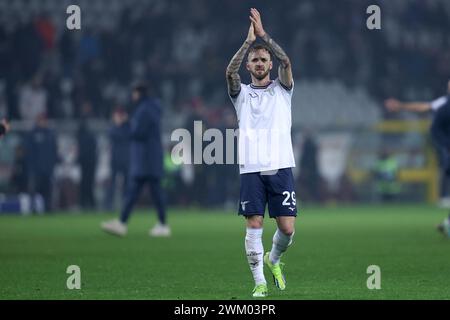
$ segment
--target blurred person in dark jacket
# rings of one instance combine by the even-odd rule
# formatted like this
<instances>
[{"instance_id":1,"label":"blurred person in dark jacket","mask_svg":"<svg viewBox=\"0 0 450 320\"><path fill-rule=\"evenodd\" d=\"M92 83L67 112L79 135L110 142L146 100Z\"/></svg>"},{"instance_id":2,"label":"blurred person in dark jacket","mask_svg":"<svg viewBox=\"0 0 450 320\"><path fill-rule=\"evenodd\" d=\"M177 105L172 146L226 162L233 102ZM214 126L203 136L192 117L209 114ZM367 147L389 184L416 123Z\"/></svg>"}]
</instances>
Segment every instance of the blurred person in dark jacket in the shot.
<instances>
[{"instance_id":1,"label":"blurred person in dark jacket","mask_svg":"<svg viewBox=\"0 0 450 320\"><path fill-rule=\"evenodd\" d=\"M44 203L44 210L48 212L52 211L52 201L53 177L54 169L58 161L57 146L57 140L55 132L48 127L48 120L45 114L39 115L35 126L29 133L27 140L27 153L28 167L30 171L30 178L32 182L32 192L35 194L39 194L43 197Z\"/></svg>"},{"instance_id":2,"label":"blurred person in dark jacket","mask_svg":"<svg viewBox=\"0 0 450 320\"><path fill-rule=\"evenodd\" d=\"M128 121L128 115L124 108L118 106L114 111L112 117L113 123L109 130L108 135L111 148L110 168L111 172L111 179L109 184L105 201L105 208L108 210L114 210L114 198L117 181L117 177L122 179L122 189L125 194L129 165L130 141L130 125Z\"/></svg>"},{"instance_id":3,"label":"blurred person in dark jacket","mask_svg":"<svg viewBox=\"0 0 450 320\"><path fill-rule=\"evenodd\" d=\"M149 236L170 236L171 231L166 222L165 198L161 184L163 176L163 150L161 138L161 118L162 108L158 100L150 97L149 96L145 85L140 84L134 87L132 94L132 100L137 106L131 118L130 125L130 136L131 140L130 149L130 162L129 179L125 201L119 220L106 221L101 224L102 229L109 233L120 236L125 236L127 232L127 223L133 207L137 201L144 185L149 184L151 189L151 194L157 210L159 222L149 232Z\"/></svg>"},{"instance_id":4,"label":"blurred person in dark jacket","mask_svg":"<svg viewBox=\"0 0 450 320\"><path fill-rule=\"evenodd\" d=\"M304 139L300 161L299 189L304 199L316 202L320 200L320 183L321 179L319 171L318 162L318 146L311 132L306 131Z\"/></svg>"},{"instance_id":5,"label":"blurred person in dark jacket","mask_svg":"<svg viewBox=\"0 0 450 320\"><path fill-rule=\"evenodd\" d=\"M82 108L82 119L77 133L78 151L78 160L81 170L80 193L80 204L83 209L95 209L94 187L97 159L97 141L95 136L89 127L88 120L92 112L92 108L90 102L84 102Z\"/></svg>"},{"instance_id":6,"label":"blurred person in dark jacket","mask_svg":"<svg viewBox=\"0 0 450 320\"><path fill-rule=\"evenodd\" d=\"M28 193L29 173L27 157L25 148L21 143L15 148L14 161L10 179L11 191L16 194L24 193Z\"/></svg>"}]
</instances>

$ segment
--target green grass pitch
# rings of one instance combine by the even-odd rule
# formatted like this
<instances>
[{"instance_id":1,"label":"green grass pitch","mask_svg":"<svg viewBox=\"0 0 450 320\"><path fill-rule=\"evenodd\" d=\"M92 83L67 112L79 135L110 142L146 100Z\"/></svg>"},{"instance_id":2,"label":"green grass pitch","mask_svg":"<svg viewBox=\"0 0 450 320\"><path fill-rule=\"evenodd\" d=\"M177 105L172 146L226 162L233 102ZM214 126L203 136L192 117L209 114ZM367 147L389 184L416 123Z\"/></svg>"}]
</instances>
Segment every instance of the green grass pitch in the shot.
<instances>
[{"instance_id":1,"label":"green grass pitch","mask_svg":"<svg viewBox=\"0 0 450 320\"><path fill-rule=\"evenodd\" d=\"M244 252L245 221L233 212L175 209L170 211L169 219L173 233L172 238L150 238L147 232L156 220L154 213L138 211L131 217L128 237L118 238L103 233L99 228L100 221L113 217L113 214L60 214L26 217L0 216L0 299L245 299L250 299L253 283ZM420 206L367 206L312 208L304 207L297 220L295 242L283 258L288 287L281 293L273 284L269 271L265 269L270 299L450 299L450 240L437 233L434 226L448 214L445 210ZM81 269L81 290L66 289L66 267L77 264ZM365 284L369 276L366 272L368 265L378 265L381 269L381 290L369 290ZM264 233L265 252L270 249L275 223L267 218Z\"/></svg>"}]
</instances>

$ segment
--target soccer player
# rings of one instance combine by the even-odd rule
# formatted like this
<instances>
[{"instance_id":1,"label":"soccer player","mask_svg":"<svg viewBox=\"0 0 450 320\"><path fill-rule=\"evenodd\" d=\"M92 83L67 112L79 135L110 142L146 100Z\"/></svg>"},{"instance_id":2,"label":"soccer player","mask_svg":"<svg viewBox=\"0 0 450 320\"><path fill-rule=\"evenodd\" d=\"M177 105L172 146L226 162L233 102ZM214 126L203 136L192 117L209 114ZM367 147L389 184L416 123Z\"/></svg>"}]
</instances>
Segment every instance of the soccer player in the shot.
<instances>
[{"instance_id":1,"label":"soccer player","mask_svg":"<svg viewBox=\"0 0 450 320\"><path fill-rule=\"evenodd\" d=\"M253 297L264 297L269 294L263 271L263 261L271 271L276 285L282 291L287 285L281 268L280 257L292 243L297 212L292 169L295 165L291 139L291 101L294 85L290 60L284 51L264 30L260 13L252 7L250 13L250 26L246 40L231 60L226 71L226 77L229 95L236 111L239 125L239 159L241 183L240 188L240 203L239 214L246 218L245 248L248 262L255 282ZM266 204L268 205L269 216L276 219L277 229L273 237L272 249L263 256L264 252L262 240L263 222ZM248 50L246 67L250 74L252 83L248 85L241 84L238 70ZM273 65L271 54L279 61L278 78L271 80L270 73ZM252 45L259 36L264 43Z\"/></svg>"},{"instance_id":2,"label":"soccer player","mask_svg":"<svg viewBox=\"0 0 450 320\"><path fill-rule=\"evenodd\" d=\"M129 166L129 151L130 143L129 134L130 128L128 118L128 114L125 109L121 107L116 107L112 115L112 124L108 133L111 149L110 167L111 173L111 181L106 193L105 204L105 208L108 210L112 210L114 206L116 183L119 177L122 177L122 182L121 184L123 192L125 195Z\"/></svg>"},{"instance_id":3,"label":"soccer player","mask_svg":"<svg viewBox=\"0 0 450 320\"><path fill-rule=\"evenodd\" d=\"M433 113L432 123L430 129L431 135L433 140L437 146L440 155L441 177L441 184L440 188L441 196L441 202L448 197L448 190L447 181L450 176L450 80L448 83L448 94L430 102L402 102L396 99L391 98L385 101L385 107L390 111L395 112L403 110L415 112L425 112L432 111ZM447 217L442 223L437 226L438 230L450 238L450 217Z\"/></svg>"},{"instance_id":4,"label":"soccer player","mask_svg":"<svg viewBox=\"0 0 450 320\"><path fill-rule=\"evenodd\" d=\"M45 113L38 115L35 126L28 134L26 141L27 155L27 159L29 166L30 178L32 182L34 194L40 194L44 201L44 209L47 213L52 211L54 178L55 169L59 159L58 151L57 134L55 130L49 126L47 115Z\"/></svg>"},{"instance_id":5,"label":"soccer player","mask_svg":"<svg viewBox=\"0 0 450 320\"><path fill-rule=\"evenodd\" d=\"M130 160L129 177L125 201L119 220L115 220L103 222L101 226L103 230L109 233L120 236L125 236L127 232L127 223L133 207L137 200L144 185L149 183L151 190L152 198L155 203L158 214L158 218L159 222L149 232L149 236L170 236L171 231L166 222L166 214L164 194L161 185L161 181L163 174L163 152L161 136L161 119L162 107L158 101L149 97L146 86L142 85L137 85L134 89L132 95L133 102L137 105L136 111L134 112L130 122L130 136L131 140L130 149Z\"/></svg>"},{"instance_id":6,"label":"soccer player","mask_svg":"<svg viewBox=\"0 0 450 320\"><path fill-rule=\"evenodd\" d=\"M0 122L0 139L3 136L9 131L10 127L9 123L8 122L6 119L2 119Z\"/></svg>"}]
</instances>

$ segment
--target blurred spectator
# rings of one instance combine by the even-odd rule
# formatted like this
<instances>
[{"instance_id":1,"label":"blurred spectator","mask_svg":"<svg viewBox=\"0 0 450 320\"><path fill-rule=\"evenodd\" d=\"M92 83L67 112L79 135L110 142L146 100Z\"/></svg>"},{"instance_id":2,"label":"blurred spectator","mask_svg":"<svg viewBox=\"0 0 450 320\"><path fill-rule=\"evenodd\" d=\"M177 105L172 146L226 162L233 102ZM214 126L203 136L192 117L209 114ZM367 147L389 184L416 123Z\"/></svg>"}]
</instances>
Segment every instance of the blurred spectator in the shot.
<instances>
[{"instance_id":1,"label":"blurred spectator","mask_svg":"<svg viewBox=\"0 0 450 320\"><path fill-rule=\"evenodd\" d=\"M126 189L129 166L130 140L130 125L128 121L128 115L124 108L118 106L114 111L112 117L113 123L109 131L109 138L111 149L110 169L111 175L110 183L108 187L105 202L105 208L108 210L115 210L114 204L115 202L115 192L117 185L117 180L118 178L122 180L121 189L124 196Z\"/></svg>"},{"instance_id":2,"label":"blurred spectator","mask_svg":"<svg viewBox=\"0 0 450 320\"><path fill-rule=\"evenodd\" d=\"M66 29L62 34L59 44L59 48L61 55L63 70L62 77L69 77L69 78L73 77L73 70L75 63L76 56L75 45L74 33L71 31Z\"/></svg>"},{"instance_id":3,"label":"blurred spectator","mask_svg":"<svg viewBox=\"0 0 450 320\"><path fill-rule=\"evenodd\" d=\"M28 193L29 177L29 171L26 150L23 145L19 144L15 150L13 166L11 174L10 181L11 191L16 194L24 193Z\"/></svg>"},{"instance_id":4,"label":"blurred spectator","mask_svg":"<svg viewBox=\"0 0 450 320\"><path fill-rule=\"evenodd\" d=\"M58 160L56 136L55 132L48 127L48 121L45 114L40 114L37 120L36 125L28 135L26 152L27 156L28 167L30 171L31 187L32 193L39 194L43 197L45 211L49 212L52 211L52 199L53 179L54 169Z\"/></svg>"},{"instance_id":5,"label":"blurred spectator","mask_svg":"<svg viewBox=\"0 0 450 320\"><path fill-rule=\"evenodd\" d=\"M151 1L136 0L136 5L131 7L124 2L116 3L111 7L87 3L83 18L84 26L81 32L69 32L56 16L63 4L56 0L49 0L45 9L37 12L38 16L23 14L15 24L3 19L4 30L0 29L0 54L7 83L8 104L12 105L10 115L15 115L16 103L12 93L21 81L29 78L40 69L55 68L58 72L58 80L68 77L83 90L82 100L88 99L96 105L95 116L106 118L110 114L105 108L107 98L103 94L101 89L116 81L125 86L137 76L156 80L170 88L177 102L202 94L207 104L228 102L222 91L223 81L222 73L231 50L240 44L241 37L245 32L245 18L248 7L244 2L224 4L220 13L209 0L190 0L177 3L160 0ZM440 85L448 76L450 68L449 40L448 35L450 2L443 0L406 0L402 2L384 1L383 32L368 32L365 28L365 8L373 3L369 0L348 0L338 6L332 6L330 1L305 0L301 2L282 0L275 5L262 2L257 5L261 11L267 13L267 23L273 26L271 31L292 55L301 57L298 63L293 65L294 75L306 80L337 79L349 86L361 85L369 89L374 98L380 101L392 92L410 96L437 95ZM15 11L27 11L25 4L14 6L4 5L5 16L13 15ZM51 49L60 58L49 61L43 53ZM279 16L284 17L282 26L294 32L281 32ZM397 81L400 74L407 81ZM99 14L110 17L106 19L99 19ZM80 101L73 101L73 105L79 105ZM230 34L230 24L235 32ZM164 62L170 58L170 65ZM289 13L283 10L290 7Z\"/></svg>"},{"instance_id":6,"label":"blurred spectator","mask_svg":"<svg viewBox=\"0 0 450 320\"><path fill-rule=\"evenodd\" d=\"M48 51L52 50L55 46L55 42L56 32L55 28L51 20L49 15L46 13L42 13L35 21L35 27L39 36L40 36L44 45L44 50Z\"/></svg>"},{"instance_id":7,"label":"blurred spectator","mask_svg":"<svg viewBox=\"0 0 450 320\"><path fill-rule=\"evenodd\" d=\"M319 172L317 155L318 157L318 146L310 132L306 132L304 138L303 145L301 153L300 162L300 172L298 184L299 188L299 194L302 200L316 202L320 201L320 192L321 178Z\"/></svg>"},{"instance_id":8,"label":"blurred spectator","mask_svg":"<svg viewBox=\"0 0 450 320\"><path fill-rule=\"evenodd\" d=\"M396 200L401 190L400 184L398 180L399 164L397 159L395 155L390 154L387 150L383 150L380 154L380 156L377 162L373 171L374 177L376 182L376 186L375 184L377 194L383 202L390 202Z\"/></svg>"},{"instance_id":9,"label":"blurred spectator","mask_svg":"<svg viewBox=\"0 0 450 320\"><path fill-rule=\"evenodd\" d=\"M218 204L223 205L227 209L236 209L236 205L238 204L239 194L239 172L237 155L238 147L237 136L233 136L233 138L227 136L227 130L237 130L237 123L235 114L230 107L224 111L224 113L221 118L223 120L218 126L225 140L223 140L225 147L223 154L223 165L217 165L215 169L217 172L217 176L213 184L213 189L220 198ZM227 158L232 159L232 163L227 164ZM232 143L226 139L233 139Z\"/></svg>"},{"instance_id":10,"label":"blurred spectator","mask_svg":"<svg viewBox=\"0 0 450 320\"><path fill-rule=\"evenodd\" d=\"M31 122L35 123L40 115L47 113L47 94L46 90L42 85L43 80L41 74L36 74L32 79L30 83L25 85L21 88L19 105L20 115L22 119L31 121Z\"/></svg>"},{"instance_id":11,"label":"blurred spectator","mask_svg":"<svg viewBox=\"0 0 450 320\"><path fill-rule=\"evenodd\" d=\"M94 209L96 205L94 194L94 186L97 162L97 142L96 137L89 127L89 119L92 113L92 105L87 101L82 104L82 117L77 134L78 152L78 160L81 170L81 177L79 193L80 195L80 204L83 209Z\"/></svg>"},{"instance_id":12,"label":"blurred spectator","mask_svg":"<svg viewBox=\"0 0 450 320\"><path fill-rule=\"evenodd\" d=\"M184 203L186 194L186 187L183 181L181 174L182 166L179 164L175 164L172 158L171 150L176 144L172 144L164 154L164 170L165 174L162 181L162 186L166 192L167 196L167 205L176 205L182 203ZM178 162L182 159L177 159Z\"/></svg>"},{"instance_id":13,"label":"blurred spectator","mask_svg":"<svg viewBox=\"0 0 450 320\"><path fill-rule=\"evenodd\" d=\"M19 24L17 28L13 32L10 45L13 49L11 52L13 55L13 61L15 62L14 69L18 73L14 80L19 80L28 79L37 72L42 62L42 55L44 48L44 44L39 36L35 26L31 20L27 20L23 19Z\"/></svg>"},{"instance_id":14,"label":"blurred spectator","mask_svg":"<svg viewBox=\"0 0 450 320\"><path fill-rule=\"evenodd\" d=\"M82 31L68 31L60 13L65 11L64 2L57 0L47 0L45 6L28 6L28 1L4 1L0 26L0 75L4 96L0 101L0 117L2 112L10 118L21 118L34 123L39 113L46 112L50 118L83 119L83 111L79 108L87 100L95 106L89 117L106 120L110 115L111 101L125 102L129 84L136 78L154 80L167 106L166 113L169 121L163 122L163 135L176 126L192 129L194 120L203 120L203 129L210 127L225 129L226 125L220 122L211 122L211 110L230 104L224 90L223 72L234 48L239 46L246 31L248 4L243 1L225 1L218 12L213 1L204 0L169 1L161 0L135 0L132 7L125 1L113 1L110 6L94 1L87 1L83 6ZM382 31L368 31L365 27L365 10L372 0L347 0L335 6L331 0L281 0L276 3L262 2L257 4L272 29L268 30L291 56L300 57L293 66L294 76L307 82L335 81L349 89L366 88L377 102L394 93L404 98L431 98L440 94L441 85L450 75L450 39L447 34L450 26L450 0L428 0L382 1ZM214 198L217 181L232 174L230 167L194 165L194 182L187 191L187 199L200 204L219 204L225 198ZM321 182L304 169L300 179L311 180L301 184L306 190L301 195L315 200ZM183 103L192 100L192 108L183 109ZM207 196L202 192L205 188L210 188ZM307 163L312 159L301 159Z\"/></svg>"},{"instance_id":15,"label":"blurred spectator","mask_svg":"<svg viewBox=\"0 0 450 320\"><path fill-rule=\"evenodd\" d=\"M191 137L190 146L185 146L193 152L190 156L193 164L194 176L194 182L191 188L188 189L189 199L197 205L207 205L209 201L204 192L206 186L208 186L208 173L210 168L205 165L194 164L194 141L201 141L202 147L202 151L207 144L203 139L203 132L207 129L209 125L207 116L208 110L201 98L193 98L186 108L187 116L185 121L182 127L188 130Z\"/></svg>"}]
</instances>

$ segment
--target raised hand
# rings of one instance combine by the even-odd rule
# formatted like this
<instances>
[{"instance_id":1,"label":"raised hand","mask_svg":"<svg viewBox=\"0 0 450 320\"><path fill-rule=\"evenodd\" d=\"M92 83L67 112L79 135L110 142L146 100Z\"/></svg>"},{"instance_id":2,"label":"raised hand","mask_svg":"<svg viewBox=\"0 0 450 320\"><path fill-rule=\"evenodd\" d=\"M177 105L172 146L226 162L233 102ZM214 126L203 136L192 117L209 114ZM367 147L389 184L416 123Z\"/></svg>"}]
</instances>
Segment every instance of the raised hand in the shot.
<instances>
[{"instance_id":1,"label":"raised hand","mask_svg":"<svg viewBox=\"0 0 450 320\"><path fill-rule=\"evenodd\" d=\"M10 129L10 126L7 120L6 119L2 119L0 122L4 127L7 133Z\"/></svg>"},{"instance_id":2,"label":"raised hand","mask_svg":"<svg viewBox=\"0 0 450 320\"><path fill-rule=\"evenodd\" d=\"M250 23L250 25L247 38L246 41L246 42L253 43L256 39L255 30L254 32L254 27L253 23Z\"/></svg>"},{"instance_id":3,"label":"raised hand","mask_svg":"<svg viewBox=\"0 0 450 320\"><path fill-rule=\"evenodd\" d=\"M385 100L384 104L387 110L392 111L390 112L395 112L400 110L401 108L401 103L400 101L396 99L391 98L386 100Z\"/></svg>"},{"instance_id":4,"label":"raised hand","mask_svg":"<svg viewBox=\"0 0 450 320\"><path fill-rule=\"evenodd\" d=\"M6 119L2 119L1 121L0 119L0 125L4 128L1 128L0 133L0 137L7 133L10 129L10 126L7 120Z\"/></svg>"},{"instance_id":5,"label":"raised hand","mask_svg":"<svg viewBox=\"0 0 450 320\"><path fill-rule=\"evenodd\" d=\"M249 17L253 24L256 36L263 37L266 33L263 27L261 18L260 14L257 9L251 7L250 12L251 13L250 17Z\"/></svg>"},{"instance_id":6,"label":"raised hand","mask_svg":"<svg viewBox=\"0 0 450 320\"><path fill-rule=\"evenodd\" d=\"M236 53L231 60L226 70L226 76L228 88L228 92L231 97L236 97L239 93L241 89L241 82L240 77L238 73L239 69L247 51L252 44L256 39L256 37L253 23L250 23L250 25L247 37L245 41L241 47Z\"/></svg>"}]
</instances>

